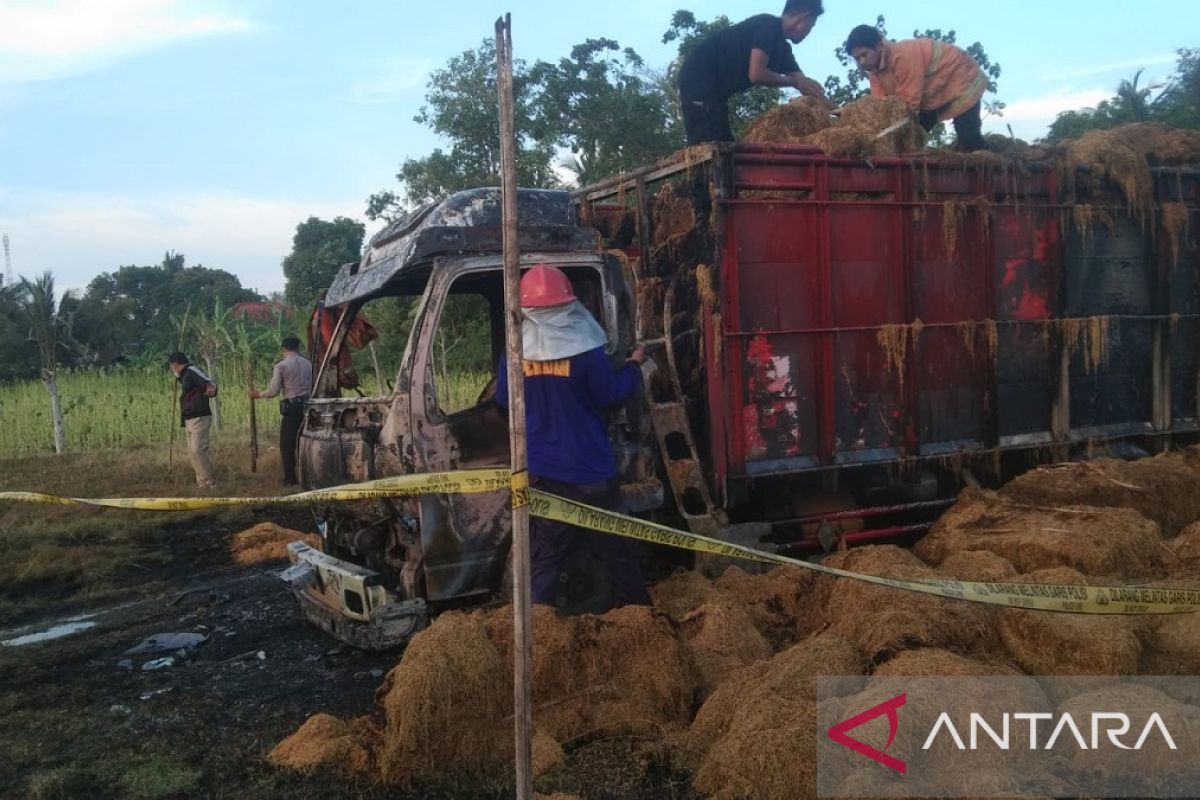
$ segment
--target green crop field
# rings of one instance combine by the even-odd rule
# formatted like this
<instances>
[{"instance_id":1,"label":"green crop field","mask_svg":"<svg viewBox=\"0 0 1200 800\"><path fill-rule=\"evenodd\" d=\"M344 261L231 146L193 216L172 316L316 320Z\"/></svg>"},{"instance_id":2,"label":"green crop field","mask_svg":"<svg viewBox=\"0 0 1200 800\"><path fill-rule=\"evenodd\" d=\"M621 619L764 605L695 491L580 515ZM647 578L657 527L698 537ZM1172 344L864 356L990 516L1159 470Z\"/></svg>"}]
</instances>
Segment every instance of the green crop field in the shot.
<instances>
[{"instance_id":1,"label":"green crop field","mask_svg":"<svg viewBox=\"0 0 1200 800\"><path fill-rule=\"evenodd\" d=\"M160 370L98 369L59 372L58 385L63 408L68 450L89 451L169 442L173 428L178 448L183 440L177 413L173 412L174 378L165 366ZM54 451L49 396L40 381L0 385L0 457L26 456ZM244 379L218 374L220 425L214 436L246 438L249 425L249 400ZM448 413L471 406L490 377L487 373L463 372L450 374L439 381L442 406ZM257 418L260 441L271 442L277 435L279 414L274 400L257 401ZM374 376L365 379L364 391L376 390Z\"/></svg>"}]
</instances>

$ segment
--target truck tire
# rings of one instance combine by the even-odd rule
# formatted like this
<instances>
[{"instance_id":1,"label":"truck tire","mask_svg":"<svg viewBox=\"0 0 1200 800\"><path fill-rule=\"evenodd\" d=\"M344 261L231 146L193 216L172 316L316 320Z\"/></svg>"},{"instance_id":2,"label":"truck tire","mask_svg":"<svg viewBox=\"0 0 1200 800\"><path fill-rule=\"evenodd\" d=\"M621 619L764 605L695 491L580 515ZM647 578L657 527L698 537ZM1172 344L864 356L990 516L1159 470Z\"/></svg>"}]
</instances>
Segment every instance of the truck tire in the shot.
<instances>
[{"instance_id":1,"label":"truck tire","mask_svg":"<svg viewBox=\"0 0 1200 800\"><path fill-rule=\"evenodd\" d=\"M612 608L614 597L613 586L604 563L591 547L590 537L579 537L572 545L564 561L560 572L556 606L561 613L571 615L590 613L598 614Z\"/></svg>"}]
</instances>

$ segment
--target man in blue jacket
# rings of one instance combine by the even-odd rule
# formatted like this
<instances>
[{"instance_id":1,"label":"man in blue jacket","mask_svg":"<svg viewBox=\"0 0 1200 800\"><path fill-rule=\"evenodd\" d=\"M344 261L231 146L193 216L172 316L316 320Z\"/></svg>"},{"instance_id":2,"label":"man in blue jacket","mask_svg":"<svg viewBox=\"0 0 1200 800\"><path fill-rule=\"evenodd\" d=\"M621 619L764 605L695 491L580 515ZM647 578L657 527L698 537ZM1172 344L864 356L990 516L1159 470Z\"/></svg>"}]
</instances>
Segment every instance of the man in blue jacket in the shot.
<instances>
[{"instance_id":1,"label":"man in blue jacket","mask_svg":"<svg viewBox=\"0 0 1200 800\"><path fill-rule=\"evenodd\" d=\"M578 301L564 272L554 267L538 264L522 277L520 287L522 311L523 361L528 459L531 485L541 490L604 509L622 510L615 459L608 436L604 413L632 398L639 388L644 351L638 346L624 365L614 373L605 352L607 335L588 310ZM651 603L641 574L637 542L623 537L591 531L556 521L535 517L531 521L531 591L533 603L554 604L563 562L573 540L585 536L609 573L616 605ZM508 405L507 363L500 359L495 400L502 408Z\"/></svg>"}]
</instances>

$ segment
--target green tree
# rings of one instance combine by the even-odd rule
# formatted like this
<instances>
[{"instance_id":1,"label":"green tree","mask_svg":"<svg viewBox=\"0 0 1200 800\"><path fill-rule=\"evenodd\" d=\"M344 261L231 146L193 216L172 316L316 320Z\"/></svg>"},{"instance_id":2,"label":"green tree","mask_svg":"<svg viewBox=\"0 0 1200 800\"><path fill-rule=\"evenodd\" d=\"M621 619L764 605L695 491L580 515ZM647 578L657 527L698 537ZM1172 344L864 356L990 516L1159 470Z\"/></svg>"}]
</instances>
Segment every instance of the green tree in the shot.
<instances>
[{"instance_id":1,"label":"green tree","mask_svg":"<svg viewBox=\"0 0 1200 800\"><path fill-rule=\"evenodd\" d=\"M75 336L83 349L85 363L105 364L152 355L152 360L158 361L178 345L171 321L172 315L180 316L189 305L196 309L211 308L218 300L227 307L239 302L260 299L256 293L242 287L238 277L226 271L197 266L186 267L183 254L168 252L159 266L123 266L110 273L106 272L94 278L78 301L64 299L64 309L71 314Z\"/></svg>"},{"instance_id":2,"label":"green tree","mask_svg":"<svg viewBox=\"0 0 1200 800\"><path fill-rule=\"evenodd\" d=\"M57 375L60 348L71 339L67 321L61 314L55 291L55 282L52 273L48 271L31 281L24 277L20 278L17 304L20 315L28 326L28 340L35 343L40 361L40 377L49 395L50 400L54 447L56 454L62 454L66 450L65 429L61 402L57 384Z\"/></svg>"},{"instance_id":3,"label":"green tree","mask_svg":"<svg viewBox=\"0 0 1200 800\"><path fill-rule=\"evenodd\" d=\"M28 379L37 375L40 364L38 354L28 346L28 326L21 309L21 284L0 284L0 380Z\"/></svg>"},{"instance_id":4,"label":"green tree","mask_svg":"<svg viewBox=\"0 0 1200 800\"><path fill-rule=\"evenodd\" d=\"M1200 48L1178 50L1178 59L1175 72L1167 85L1155 100L1153 110L1153 118L1157 121L1177 127L1200 129Z\"/></svg>"},{"instance_id":5,"label":"green tree","mask_svg":"<svg viewBox=\"0 0 1200 800\"><path fill-rule=\"evenodd\" d=\"M1123 79L1117 87L1114 95L1093 107L1061 112L1050 126L1045 141L1054 143L1071 138L1076 138L1091 130L1102 130L1129 123L1151 121L1179 127L1200 129L1200 50L1180 49L1175 73L1165 87L1140 85L1143 71L1139 69L1130 79ZM1153 91L1162 88L1156 97Z\"/></svg>"},{"instance_id":6,"label":"green tree","mask_svg":"<svg viewBox=\"0 0 1200 800\"><path fill-rule=\"evenodd\" d=\"M569 149L573 157L566 163L581 185L640 166L670 153L679 145L678 134L672 127L674 115L660 77L649 73L642 58L631 48L623 48L611 39L590 39L573 47L569 56L554 63L539 61L529 70L531 131L539 141Z\"/></svg>"},{"instance_id":7,"label":"green tree","mask_svg":"<svg viewBox=\"0 0 1200 800\"><path fill-rule=\"evenodd\" d=\"M285 297L290 305L302 311L312 307L319 292L328 287L342 265L360 260L365 228L363 224L345 217L337 217L331 223L313 216L298 225L294 236L292 252L282 260L282 268L285 278Z\"/></svg>"},{"instance_id":8,"label":"green tree","mask_svg":"<svg viewBox=\"0 0 1200 800\"><path fill-rule=\"evenodd\" d=\"M500 152L497 107L496 55L493 39L485 39L479 47L451 58L445 67L432 73L427 85L426 102L414 119L445 138L449 144L447 149L438 148L426 157L404 161L395 177L401 185L400 191L384 190L368 197L367 217L371 219L396 219L414 207L438 200L450 193L468 188L498 185ZM513 64L514 118L517 141L517 170L519 185L543 187L556 185L552 164L554 150L552 145L533 139L530 107L531 90L528 67L519 59Z\"/></svg>"},{"instance_id":9,"label":"green tree","mask_svg":"<svg viewBox=\"0 0 1200 800\"><path fill-rule=\"evenodd\" d=\"M678 71L686 58L700 42L712 34L729 27L733 24L727 16L721 15L708 22L698 20L693 12L686 10L677 10L672 16L669 28L662 36L662 43L678 42L677 56L668 69L664 89L670 100L669 105L672 115L672 127L676 132L677 147L683 144L683 130L677 84ZM735 136L740 136L749 123L781 102L783 95L782 90L773 87L758 86L730 98L729 104L732 128Z\"/></svg>"}]
</instances>

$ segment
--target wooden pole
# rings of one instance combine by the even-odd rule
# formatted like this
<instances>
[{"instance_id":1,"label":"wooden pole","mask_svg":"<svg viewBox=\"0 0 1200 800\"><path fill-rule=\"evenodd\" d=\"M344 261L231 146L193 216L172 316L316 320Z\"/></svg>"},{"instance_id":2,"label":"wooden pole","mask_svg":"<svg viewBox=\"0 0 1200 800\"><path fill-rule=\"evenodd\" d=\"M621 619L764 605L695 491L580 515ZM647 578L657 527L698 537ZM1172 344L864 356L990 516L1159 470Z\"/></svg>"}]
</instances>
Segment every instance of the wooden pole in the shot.
<instances>
[{"instance_id":1,"label":"wooden pole","mask_svg":"<svg viewBox=\"0 0 1200 800\"><path fill-rule=\"evenodd\" d=\"M179 383L177 378L173 384L171 414L172 423L169 436L168 475L173 471L173 459L176 427L173 423L177 417L176 411L179 401ZM177 351L182 351L190 309L191 302L189 299L179 331L177 346Z\"/></svg>"},{"instance_id":2,"label":"wooden pole","mask_svg":"<svg viewBox=\"0 0 1200 800\"><path fill-rule=\"evenodd\" d=\"M258 455L258 436L256 414L256 399L250 396L249 404L250 448L250 471L256 474ZM252 357L247 356L246 361L246 369L248 385L248 389L254 389L254 366Z\"/></svg>"},{"instance_id":3,"label":"wooden pole","mask_svg":"<svg viewBox=\"0 0 1200 800\"><path fill-rule=\"evenodd\" d=\"M368 344L369 350L375 374L377 386L376 396L386 396L388 392L384 382L384 379L377 353L375 342L371 340Z\"/></svg>"},{"instance_id":4,"label":"wooden pole","mask_svg":"<svg viewBox=\"0 0 1200 800\"><path fill-rule=\"evenodd\" d=\"M514 133L511 15L507 13L495 23L499 117L506 340L511 462L513 477L512 541L511 555L512 561L514 620L514 673L515 797L519 800L531 800L533 794L531 758L531 744L533 728L531 667L532 663L532 636L528 492L524 490L527 480L527 462L519 284L520 278L516 168L516 142Z\"/></svg>"}]
</instances>

